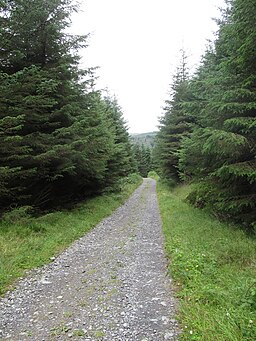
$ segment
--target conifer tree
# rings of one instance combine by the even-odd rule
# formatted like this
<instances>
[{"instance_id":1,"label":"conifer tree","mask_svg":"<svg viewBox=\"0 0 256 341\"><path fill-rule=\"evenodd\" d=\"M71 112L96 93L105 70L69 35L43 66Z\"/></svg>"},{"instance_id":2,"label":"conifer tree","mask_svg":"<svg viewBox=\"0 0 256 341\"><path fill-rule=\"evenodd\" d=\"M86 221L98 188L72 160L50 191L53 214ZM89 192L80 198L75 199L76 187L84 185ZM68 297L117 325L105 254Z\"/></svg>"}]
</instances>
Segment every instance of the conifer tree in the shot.
<instances>
[{"instance_id":1,"label":"conifer tree","mask_svg":"<svg viewBox=\"0 0 256 341\"><path fill-rule=\"evenodd\" d=\"M136 170L132 150L132 146L129 135L127 126L123 117L123 113L121 108L118 104L116 97L112 98L108 95L103 98L102 102L104 113L104 117L108 128L107 129L110 134L108 143L111 143L111 147L107 164L107 171L105 177L105 184L108 189L115 188L119 187L119 180L122 178L127 176Z\"/></svg>"},{"instance_id":2,"label":"conifer tree","mask_svg":"<svg viewBox=\"0 0 256 341\"><path fill-rule=\"evenodd\" d=\"M234 0L224 19L220 24L219 34L210 61L210 67L205 62L199 71L195 85L201 83L206 91L203 102L197 101L199 112L196 116L199 128L194 131L190 139L185 139L180 155L180 168L184 173L188 173L200 180L201 185L197 192L191 195L191 200L199 205L209 205L222 217L228 217L248 225L252 224L255 220L256 186L256 165L255 161L256 141L255 119L256 109L256 69L254 61L255 55L255 26L256 6L255 2L248 0L243 1Z\"/></svg>"},{"instance_id":3,"label":"conifer tree","mask_svg":"<svg viewBox=\"0 0 256 341\"><path fill-rule=\"evenodd\" d=\"M179 181L179 176L177 167L178 165L178 158L177 153L180 147L181 140L190 130L191 116L184 110L183 105L184 102L189 100L190 96L188 87L189 81L188 69L186 60L187 58L185 53L182 49L181 54L181 62L179 67L178 67L171 86L170 99L165 101L164 114L160 121L160 130L157 136L155 149L153 153L156 159L160 173L167 179L171 179L175 181Z\"/></svg>"},{"instance_id":4,"label":"conifer tree","mask_svg":"<svg viewBox=\"0 0 256 341\"><path fill-rule=\"evenodd\" d=\"M90 74L91 70L79 71L77 49L86 44L86 37L69 36L64 30L68 27L71 11L76 9L69 0L37 0L33 1L21 0L0 2L0 19L1 23L0 36L1 43L0 56L0 76L1 80L0 105L0 172L2 176L0 194L1 207L6 207L11 204L32 204L39 207L49 207L65 201L74 201L77 197L89 195L104 188L104 181L111 147L108 128L99 105L100 95L90 88L91 80L84 77Z\"/></svg>"},{"instance_id":5,"label":"conifer tree","mask_svg":"<svg viewBox=\"0 0 256 341\"><path fill-rule=\"evenodd\" d=\"M151 149L148 147L143 144L145 143L135 143L133 147L133 150L136 163L138 172L142 177L147 177L150 170L151 171L152 169L152 162Z\"/></svg>"}]
</instances>

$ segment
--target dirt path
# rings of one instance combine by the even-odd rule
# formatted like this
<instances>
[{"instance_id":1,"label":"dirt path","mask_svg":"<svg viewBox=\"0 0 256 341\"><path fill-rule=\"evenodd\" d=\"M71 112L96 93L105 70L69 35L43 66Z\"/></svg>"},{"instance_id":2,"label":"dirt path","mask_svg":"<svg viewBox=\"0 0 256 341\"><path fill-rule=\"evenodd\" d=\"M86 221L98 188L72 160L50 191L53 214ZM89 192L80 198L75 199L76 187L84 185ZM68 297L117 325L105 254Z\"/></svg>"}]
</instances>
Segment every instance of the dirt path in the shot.
<instances>
[{"instance_id":1,"label":"dirt path","mask_svg":"<svg viewBox=\"0 0 256 341\"><path fill-rule=\"evenodd\" d=\"M0 301L0 340L66 340L151 341L176 340L178 332L177 324L174 319L175 311L175 301L172 295L169 278L166 273L166 263L163 250L163 239L161 231L161 223L157 201L154 180L146 179L127 202L112 215L101 223L92 231L76 242L50 264L31 272L28 278L24 279L19 282L15 291L8 293L6 297Z\"/></svg>"}]
</instances>

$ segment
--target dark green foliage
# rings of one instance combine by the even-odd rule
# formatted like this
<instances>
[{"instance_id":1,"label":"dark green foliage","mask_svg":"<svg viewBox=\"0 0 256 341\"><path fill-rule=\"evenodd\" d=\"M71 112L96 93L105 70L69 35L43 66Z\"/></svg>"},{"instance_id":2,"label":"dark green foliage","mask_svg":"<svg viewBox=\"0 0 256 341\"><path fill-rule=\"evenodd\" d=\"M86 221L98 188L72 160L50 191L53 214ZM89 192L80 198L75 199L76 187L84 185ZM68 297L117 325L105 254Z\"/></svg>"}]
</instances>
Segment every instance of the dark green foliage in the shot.
<instances>
[{"instance_id":1,"label":"dark green foliage","mask_svg":"<svg viewBox=\"0 0 256 341\"><path fill-rule=\"evenodd\" d=\"M219 35L210 59L201 66L194 82L194 91L198 94L197 86L200 82L201 88L208 89L208 93L203 93L204 101L200 103L198 95L197 106L200 110L196 116L197 122L201 127L194 130L190 138L184 140L182 149L180 153L180 169L187 175L194 177L201 183L196 192L191 195L190 200L196 204L210 206L220 216L225 218L229 217L236 221L249 225L255 221L256 185L255 139L256 135L255 115L256 111L256 68L252 58L255 58L255 26L256 4L250 0L242 1L233 1L233 6L229 8L227 17L220 25Z\"/></svg>"},{"instance_id":2,"label":"dark green foliage","mask_svg":"<svg viewBox=\"0 0 256 341\"><path fill-rule=\"evenodd\" d=\"M8 73L14 73L32 65L40 66L51 68L62 65L63 74L66 68L72 68L72 65L80 59L71 52L84 45L85 41L84 37L70 36L63 31L70 24L70 14L76 9L71 0L35 0L31 1L25 0L16 0L12 1L1 1L0 6L0 33L1 39L0 62L2 71Z\"/></svg>"},{"instance_id":3,"label":"dark green foliage","mask_svg":"<svg viewBox=\"0 0 256 341\"><path fill-rule=\"evenodd\" d=\"M193 125L189 124L191 130L188 134L184 134L175 151L174 142L166 145L166 149L162 149L161 156L164 160L165 168L170 171L165 173L169 178L174 176L178 159L179 175L183 180L192 180L199 183L198 187L189 197L190 201L199 207L209 207L221 218L229 218L246 226L254 227L256 217L255 213L256 209L256 126L255 122L256 106L256 97L255 30L256 2L249 0L235 0L231 2L223 13L223 19L219 21L219 30L217 38L213 46L208 49L197 72L187 84L188 94L181 106L183 112ZM164 116L162 132L168 133L168 128L175 132L174 128L179 129L180 122L172 119L168 121Z\"/></svg>"},{"instance_id":4,"label":"dark green foliage","mask_svg":"<svg viewBox=\"0 0 256 341\"><path fill-rule=\"evenodd\" d=\"M76 49L86 45L86 37L71 36L64 32L68 25L71 12L76 9L70 0L42 1L15 0L0 2L0 38L1 42L0 57L0 203L2 209L23 205L33 205L39 208L50 208L75 201L101 191L106 187L113 187L119 177L128 175L132 170L129 164L132 154L127 131L121 116L121 112L116 109L117 105L102 99L101 93L92 90L93 76L93 69L83 70L78 69L79 58Z\"/></svg>"},{"instance_id":5,"label":"dark green foliage","mask_svg":"<svg viewBox=\"0 0 256 341\"><path fill-rule=\"evenodd\" d=\"M110 137L108 143L111 141L112 144L107 163L107 172L105 178L105 184L107 188L112 188L115 184L119 186L118 181L122 178L136 171L135 161L134 160L132 150L132 146L125 122L123 118L123 114L121 109L118 104L116 98L105 97L103 101L104 117L108 127L108 132L110 133Z\"/></svg>"},{"instance_id":6,"label":"dark green foliage","mask_svg":"<svg viewBox=\"0 0 256 341\"><path fill-rule=\"evenodd\" d=\"M139 173L142 177L147 177L150 170L152 170L152 164L151 149L143 144L137 143L135 143L133 147L133 151L135 160L136 161L137 169Z\"/></svg>"},{"instance_id":7,"label":"dark green foliage","mask_svg":"<svg viewBox=\"0 0 256 341\"><path fill-rule=\"evenodd\" d=\"M173 78L173 82L171 86L170 99L165 101L164 114L160 121L160 130L157 135L156 140L156 144L153 153L157 169L164 178L171 179L175 181L179 181L178 167L178 156L177 151L179 150L182 138L191 130L191 123L193 120L189 114L184 109L183 104L190 99L190 95L188 77L188 71L187 69L185 52L182 50L181 60L181 64Z\"/></svg>"}]
</instances>

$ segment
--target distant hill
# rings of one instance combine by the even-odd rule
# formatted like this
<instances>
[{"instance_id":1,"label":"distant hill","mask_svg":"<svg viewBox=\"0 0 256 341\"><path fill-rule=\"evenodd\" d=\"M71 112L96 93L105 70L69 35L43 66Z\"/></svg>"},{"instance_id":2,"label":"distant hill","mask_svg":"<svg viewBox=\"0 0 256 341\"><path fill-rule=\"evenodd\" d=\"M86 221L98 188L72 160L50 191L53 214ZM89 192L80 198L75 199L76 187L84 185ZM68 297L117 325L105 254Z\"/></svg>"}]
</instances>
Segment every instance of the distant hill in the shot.
<instances>
[{"instance_id":1,"label":"distant hill","mask_svg":"<svg viewBox=\"0 0 256 341\"><path fill-rule=\"evenodd\" d=\"M131 137L135 144L136 143L143 144L148 147L153 148L155 139L157 132L149 132L147 133L135 134L131 134Z\"/></svg>"}]
</instances>

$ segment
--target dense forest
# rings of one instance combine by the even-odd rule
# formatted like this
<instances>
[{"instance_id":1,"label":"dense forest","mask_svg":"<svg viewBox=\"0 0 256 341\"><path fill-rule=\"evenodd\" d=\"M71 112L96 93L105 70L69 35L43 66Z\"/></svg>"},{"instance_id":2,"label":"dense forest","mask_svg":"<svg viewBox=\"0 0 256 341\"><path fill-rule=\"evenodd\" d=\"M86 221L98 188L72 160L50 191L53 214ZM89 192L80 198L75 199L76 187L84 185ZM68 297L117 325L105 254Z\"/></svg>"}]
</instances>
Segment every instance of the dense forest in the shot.
<instances>
[{"instance_id":1,"label":"dense forest","mask_svg":"<svg viewBox=\"0 0 256 341\"><path fill-rule=\"evenodd\" d=\"M173 327L179 329L181 340L256 340L256 250L255 246L256 224L256 0L226 0L215 38L208 46L197 69L191 73L186 50L181 51L179 64L170 82L170 88L159 123L159 132L129 135L123 112L115 96L96 88L97 67L83 69L79 53L87 48L89 35L70 35L71 16L80 9L75 0L0 0L0 299L3 322L0 329L0 338L36 340L41 331L49 339L77 338L104 339L115 337L157 337L155 326L159 326L159 338L174 339ZM149 177L130 200L126 201L142 181L142 177ZM154 44L155 34L148 36L153 50L162 45ZM140 78L128 62L134 82ZM148 33L142 13L142 30ZM170 275L171 287L166 286ZM108 13L102 13L109 22ZM157 319L148 319L154 313ZM119 29L117 20L114 29Z\"/></svg>"},{"instance_id":2,"label":"dense forest","mask_svg":"<svg viewBox=\"0 0 256 341\"><path fill-rule=\"evenodd\" d=\"M145 135L143 143L134 136L130 138L122 111L116 100L95 89L95 77L94 68L80 69L79 51L87 46L87 36L70 35L67 30L71 23L71 14L79 9L70 0L17 0L0 2L0 171L0 200L1 212L21 206L42 209L60 207L106 191L118 189L120 180L134 172L139 172L144 178L153 167L170 183L193 182L193 190L187 199L197 207L210 207L218 217L235 221L251 228L255 228L256 178L255 142L256 130L255 118L256 106L255 22L256 12L256 2L249 0L239 0L227 1L227 8L223 11L215 41L208 47L196 72L190 74L185 51L181 51L181 61L173 78L169 96L165 103L164 114L160 120L160 128L155 141L150 133Z\"/></svg>"},{"instance_id":3,"label":"dense forest","mask_svg":"<svg viewBox=\"0 0 256 341\"><path fill-rule=\"evenodd\" d=\"M133 134L131 135L132 141L136 144L144 144L145 147L153 148L155 143L155 139L157 132L149 132L147 133Z\"/></svg>"},{"instance_id":4,"label":"dense forest","mask_svg":"<svg viewBox=\"0 0 256 341\"><path fill-rule=\"evenodd\" d=\"M185 181L190 181L194 182L193 190L187 199L197 207L209 207L218 217L231 220L242 224L247 227L255 229L256 201L256 122L255 118L256 110L256 65L255 61L256 51L256 32L255 28L256 2L251 0L234 0L227 2L227 8L223 11L222 19L218 21L219 28L215 41L208 47L196 72L191 76L188 69L186 54L182 51L180 64L173 78L169 98L165 101L164 114L160 122L160 127L154 152L160 174L173 183Z\"/></svg>"},{"instance_id":5,"label":"dense forest","mask_svg":"<svg viewBox=\"0 0 256 341\"><path fill-rule=\"evenodd\" d=\"M82 70L79 64L79 49L87 47L87 36L78 36L67 34L67 28L71 25L70 16L77 8L71 0L17 0L13 1L0 1L0 38L1 42L0 57L0 206L3 211L21 206L42 209L62 206L101 192L107 190L117 189L119 180L137 169L133 155L132 146L122 112L116 100L105 96L94 88L95 77L93 68Z\"/></svg>"},{"instance_id":6,"label":"dense forest","mask_svg":"<svg viewBox=\"0 0 256 341\"><path fill-rule=\"evenodd\" d=\"M149 172L155 168L152 154L152 150L154 147L155 142L156 132L150 132L146 133L134 134L131 135L131 139L133 146L133 154L135 161L136 169L137 173L143 177L147 177Z\"/></svg>"}]
</instances>

